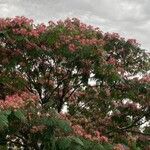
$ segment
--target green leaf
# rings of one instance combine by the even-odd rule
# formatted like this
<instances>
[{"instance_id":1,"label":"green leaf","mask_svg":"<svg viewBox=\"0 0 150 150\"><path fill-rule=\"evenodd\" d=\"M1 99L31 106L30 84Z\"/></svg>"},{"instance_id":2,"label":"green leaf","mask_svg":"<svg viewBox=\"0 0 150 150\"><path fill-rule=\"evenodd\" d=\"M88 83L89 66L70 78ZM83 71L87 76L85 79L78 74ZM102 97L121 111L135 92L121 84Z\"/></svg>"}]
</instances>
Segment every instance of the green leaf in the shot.
<instances>
[{"instance_id":1,"label":"green leaf","mask_svg":"<svg viewBox=\"0 0 150 150\"><path fill-rule=\"evenodd\" d=\"M45 119L41 119L40 122L45 125L58 128L64 131L65 132L70 132L71 130L71 128L68 122L66 122L66 121L55 118L43 118Z\"/></svg>"},{"instance_id":2,"label":"green leaf","mask_svg":"<svg viewBox=\"0 0 150 150\"><path fill-rule=\"evenodd\" d=\"M18 111L14 111L14 114L17 118L23 122L27 121L26 120L26 118L24 112L21 110L16 110Z\"/></svg>"},{"instance_id":3,"label":"green leaf","mask_svg":"<svg viewBox=\"0 0 150 150\"><path fill-rule=\"evenodd\" d=\"M6 110L0 111L0 115L2 115L2 114L7 116L11 114L12 111L10 109Z\"/></svg>"},{"instance_id":4,"label":"green leaf","mask_svg":"<svg viewBox=\"0 0 150 150\"><path fill-rule=\"evenodd\" d=\"M1 114L0 115L0 128L2 128L3 130L3 128L8 126L8 122L7 115Z\"/></svg>"},{"instance_id":5,"label":"green leaf","mask_svg":"<svg viewBox=\"0 0 150 150\"><path fill-rule=\"evenodd\" d=\"M87 140L83 138L82 137L82 141L84 145L82 149L87 150L92 150L90 149L95 150L106 150L104 146L101 144L93 141Z\"/></svg>"},{"instance_id":6,"label":"green leaf","mask_svg":"<svg viewBox=\"0 0 150 150\"><path fill-rule=\"evenodd\" d=\"M51 35L46 36L48 44L50 45L54 44L57 40L59 36L58 32L56 31L50 34Z\"/></svg>"},{"instance_id":7,"label":"green leaf","mask_svg":"<svg viewBox=\"0 0 150 150\"><path fill-rule=\"evenodd\" d=\"M76 137L72 137L72 140L73 142L82 146L84 146L84 144L80 139Z\"/></svg>"},{"instance_id":8,"label":"green leaf","mask_svg":"<svg viewBox=\"0 0 150 150\"><path fill-rule=\"evenodd\" d=\"M3 145L2 147L0 144L0 150L7 150L8 149L7 145Z\"/></svg>"},{"instance_id":9,"label":"green leaf","mask_svg":"<svg viewBox=\"0 0 150 150\"><path fill-rule=\"evenodd\" d=\"M84 145L84 143L77 137L66 137L64 138L58 139L56 143L57 147L57 150L71 150L74 149L72 150L77 150L81 149L82 150Z\"/></svg>"},{"instance_id":10,"label":"green leaf","mask_svg":"<svg viewBox=\"0 0 150 150\"><path fill-rule=\"evenodd\" d=\"M93 150L107 150L100 144L95 143L97 144L93 145Z\"/></svg>"},{"instance_id":11,"label":"green leaf","mask_svg":"<svg viewBox=\"0 0 150 150\"><path fill-rule=\"evenodd\" d=\"M57 140L56 144L57 148L57 150L65 150L69 149L71 142L71 138L69 138L65 137L67 138L62 138Z\"/></svg>"},{"instance_id":12,"label":"green leaf","mask_svg":"<svg viewBox=\"0 0 150 150\"><path fill-rule=\"evenodd\" d=\"M63 120L57 120L57 127L61 129L65 132L70 132L71 130L71 128L68 122Z\"/></svg>"},{"instance_id":13,"label":"green leaf","mask_svg":"<svg viewBox=\"0 0 150 150\"><path fill-rule=\"evenodd\" d=\"M113 145L106 143L104 144L103 145L104 149L107 150L113 150Z\"/></svg>"}]
</instances>

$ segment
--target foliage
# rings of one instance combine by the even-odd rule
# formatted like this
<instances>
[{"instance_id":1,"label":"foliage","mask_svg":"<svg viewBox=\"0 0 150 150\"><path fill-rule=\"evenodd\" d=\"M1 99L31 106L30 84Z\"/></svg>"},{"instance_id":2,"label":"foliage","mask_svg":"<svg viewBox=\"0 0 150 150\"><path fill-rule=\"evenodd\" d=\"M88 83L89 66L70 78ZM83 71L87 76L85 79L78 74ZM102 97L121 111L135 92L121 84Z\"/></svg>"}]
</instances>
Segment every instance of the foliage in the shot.
<instances>
[{"instance_id":1,"label":"foliage","mask_svg":"<svg viewBox=\"0 0 150 150\"><path fill-rule=\"evenodd\" d=\"M48 150L46 149L59 150L89 150L93 149L98 150L125 150L132 149L138 150L149 149L150 133L149 134L150 114L150 77L149 73L150 67L150 54L141 48L139 44L133 39L126 40L115 33L103 33L100 29L88 26L76 18L59 21L56 23L50 21L48 25L41 24L35 25L32 20L24 17L17 17L13 18L0 19L0 136L0 144L3 150L9 147L21 147L25 149ZM63 111L64 106L67 107L67 113Z\"/></svg>"}]
</instances>

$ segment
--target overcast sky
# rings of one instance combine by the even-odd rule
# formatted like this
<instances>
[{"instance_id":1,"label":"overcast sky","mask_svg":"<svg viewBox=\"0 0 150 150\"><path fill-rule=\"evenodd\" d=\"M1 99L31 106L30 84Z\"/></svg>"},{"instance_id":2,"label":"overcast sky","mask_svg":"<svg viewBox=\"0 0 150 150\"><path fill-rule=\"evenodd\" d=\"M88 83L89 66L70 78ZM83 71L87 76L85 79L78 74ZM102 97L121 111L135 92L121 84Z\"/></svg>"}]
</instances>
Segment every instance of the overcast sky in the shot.
<instances>
[{"instance_id":1,"label":"overcast sky","mask_svg":"<svg viewBox=\"0 0 150 150\"><path fill-rule=\"evenodd\" d=\"M47 23L49 20L53 20L64 19L68 17L77 17L85 23L100 27L104 32L117 32L121 35L127 38L136 38L138 42L142 45L143 48L150 50L150 44L149 40L150 36L150 0L0 0L0 17L4 17L25 16L33 19L37 22L43 22Z\"/></svg>"}]
</instances>

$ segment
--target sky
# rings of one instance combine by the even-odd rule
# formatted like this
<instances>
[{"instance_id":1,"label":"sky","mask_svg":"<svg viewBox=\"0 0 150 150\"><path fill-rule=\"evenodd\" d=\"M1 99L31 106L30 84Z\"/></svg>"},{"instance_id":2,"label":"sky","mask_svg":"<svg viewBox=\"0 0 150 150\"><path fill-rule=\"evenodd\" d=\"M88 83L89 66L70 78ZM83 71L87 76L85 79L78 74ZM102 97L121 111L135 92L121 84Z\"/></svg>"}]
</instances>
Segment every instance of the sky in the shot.
<instances>
[{"instance_id":1,"label":"sky","mask_svg":"<svg viewBox=\"0 0 150 150\"><path fill-rule=\"evenodd\" d=\"M141 45L141 47L147 50L150 50L150 44L149 40L150 34L150 10L149 8L150 4L150 0L0 0L0 18L7 17L21 16L25 16L29 18L34 19L36 23L42 23L42 22L46 23L51 20L56 21L60 19L64 20L68 17L72 18L75 17L80 19L84 23L98 27L104 32L117 32L122 36L126 38L135 38Z\"/></svg>"}]
</instances>

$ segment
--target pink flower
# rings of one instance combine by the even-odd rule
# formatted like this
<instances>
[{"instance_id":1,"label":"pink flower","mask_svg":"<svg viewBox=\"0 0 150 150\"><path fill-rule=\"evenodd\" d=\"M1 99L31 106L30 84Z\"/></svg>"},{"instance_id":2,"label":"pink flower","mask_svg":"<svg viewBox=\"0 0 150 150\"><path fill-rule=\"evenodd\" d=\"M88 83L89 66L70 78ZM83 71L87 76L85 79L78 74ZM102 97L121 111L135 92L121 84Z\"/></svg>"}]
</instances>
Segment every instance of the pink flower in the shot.
<instances>
[{"instance_id":1,"label":"pink flower","mask_svg":"<svg viewBox=\"0 0 150 150\"><path fill-rule=\"evenodd\" d=\"M149 83L150 81L150 74L146 74L148 75L144 75L140 80L141 83Z\"/></svg>"},{"instance_id":2,"label":"pink flower","mask_svg":"<svg viewBox=\"0 0 150 150\"><path fill-rule=\"evenodd\" d=\"M96 137L100 137L100 135L101 135L99 131L95 131L95 133Z\"/></svg>"},{"instance_id":3,"label":"pink flower","mask_svg":"<svg viewBox=\"0 0 150 150\"><path fill-rule=\"evenodd\" d=\"M122 144L118 144L114 146L113 150L125 150L125 148Z\"/></svg>"},{"instance_id":4,"label":"pink flower","mask_svg":"<svg viewBox=\"0 0 150 150\"><path fill-rule=\"evenodd\" d=\"M108 138L106 136L102 136L98 139L102 142L108 142Z\"/></svg>"},{"instance_id":5,"label":"pink flower","mask_svg":"<svg viewBox=\"0 0 150 150\"><path fill-rule=\"evenodd\" d=\"M108 61L108 64L115 65L117 62L115 58L111 57L110 57Z\"/></svg>"},{"instance_id":6,"label":"pink flower","mask_svg":"<svg viewBox=\"0 0 150 150\"><path fill-rule=\"evenodd\" d=\"M0 100L0 109L11 109L9 108L18 109L24 107L27 105L29 104L27 103L35 103L38 99L39 98L35 95L31 93L23 92L20 94L15 94L10 96L6 96L5 100Z\"/></svg>"},{"instance_id":7,"label":"pink flower","mask_svg":"<svg viewBox=\"0 0 150 150\"><path fill-rule=\"evenodd\" d=\"M29 34L31 36L38 37L39 35L38 31L34 29L35 30L30 31Z\"/></svg>"},{"instance_id":8,"label":"pink flower","mask_svg":"<svg viewBox=\"0 0 150 150\"><path fill-rule=\"evenodd\" d=\"M120 37L118 33L107 33L109 32L105 33L105 35L104 35L107 40L120 39Z\"/></svg>"},{"instance_id":9,"label":"pink flower","mask_svg":"<svg viewBox=\"0 0 150 150\"><path fill-rule=\"evenodd\" d=\"M70 52L75 52L76 50L76 46L73 44L69 44L69 48L68 46Z\"/></svg>"},{"instance_id":10,"label":"pink flower","mask_svg":"<svg viewBox=\"0 0 150 150\"><path fill-rule=\"evenodd\" d=\"M42 23L43 24L38 25L36 29L37 33L40 34L46 31L46 25Z\"/></svg>"},{"instance_id":11,"label":"pink flower","mask_svg":"<svg viewBox=\"0 0 150 150\"><path fill-rule=\"evenodd\" d=\"M92 140L92 136L90 134L86 134L83 136L87 139Z\"/></svg>"},{"instance_id":12,"label":"pink flower","mask_svg":"<svg viewBox=\"0 0 150 150\"><path fill-rule=\"evenodd\" d=\"M83 128L79 125L75 125L71 127L73 128L75 134L80 135L78 136L83 136L85 132Z\"/></svg>"},{"instance_id":13,"label":"pink flower","mask_svg":"<svg viewBox=\"0 0 150 150\"><path fill-rule=\"evenodd\" d=\"M136 39L128 39L127 42L132 45L134 46L138 46L140 44L138 43L137 43Z\"/></svg>"},{"instance_id":14,"label":"pink flower","mask_svg":"<svg viewBox=\"0 0 150 150\"><path fill-rule=\"evenodd\" d=\"M12 27L13 26L17 25L21 26L23 24L30 25L34 22L33 21L32 19L29 19L23 16L19 17L20 16L16 16L11 22Z\"/></svg>"}]
</instances>

